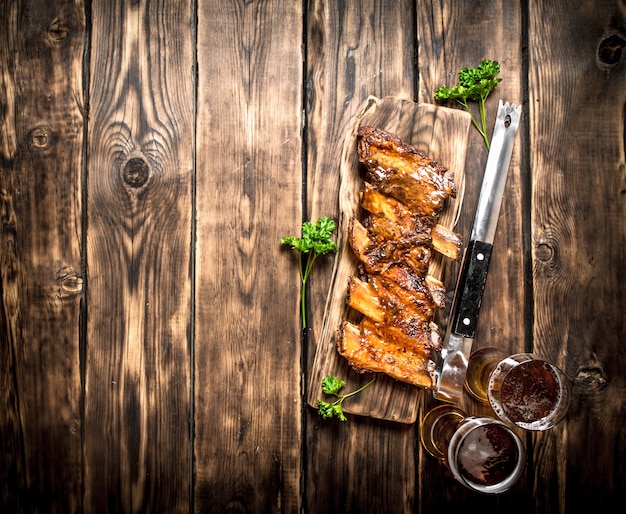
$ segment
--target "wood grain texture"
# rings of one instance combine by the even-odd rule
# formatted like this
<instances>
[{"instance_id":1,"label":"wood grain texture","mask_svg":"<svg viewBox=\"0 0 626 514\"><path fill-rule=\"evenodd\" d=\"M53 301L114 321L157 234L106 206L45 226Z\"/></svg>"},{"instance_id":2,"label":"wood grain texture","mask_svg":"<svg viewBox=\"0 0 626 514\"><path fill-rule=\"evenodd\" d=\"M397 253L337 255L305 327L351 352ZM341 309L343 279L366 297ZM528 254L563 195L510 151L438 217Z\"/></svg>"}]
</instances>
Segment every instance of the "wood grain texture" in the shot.
<instances>
[{"instance_id":1,"label":"wood grain texture","mask_svg":"<svg viewBox=\"0 0 626 514\"><path fill-rule=\"evenodd\" d=\"M300 512L301 502L301 349L299 325L299 284L296 254L280 244L281 237L300 234L302 215L302 4L286 1L264 3L233 0L228 2L201 2L198 7L198 66L197 201L195 389L195 512Z\"/></svg>"},{"instance_id":2,"label":"wood grain texture","mask_svg":"<svg viewBox=\"0 0 626 514\"><path fill-rule=\"evenodd\" d=\"M329 288L323 323L316 344L316 353L309 384L308 403L314 408L320 395L320 383L326 375L335 375L346 381L345 391L353 391L373 378L371 373L359 374L352 370L345 359L339 355L336 346L337 332L342 322L349 320L358 323L360 317L346 304L347 286L350 277L357 275L357 260L348 242L349 220L359 217L359 194L363 186L363 174L358 162L357 147L357 131L360 126L372 126L388 131L416 148L425 155L443 165L453 173L457 192L456 198L450 198L438 222L444 226L454 230L455 221L463 203L464 173L468 136L471 123L469 114L459 110L419 103L396 97L375 98L371 96L363 104L343 140L341 161L337 163L341 179L338 195L340 211L337 239L338 251L334 260L332 283ZM421 389L403 383L379 373L375 383L345 404L344 412L404 423L413 423L417 418ZM442 280L445 265L443 256L434 255L429 270L430 275ZM433 353L433 362L437 359Z\"/></svg>"},{"instance_id":3,"label":"wood grain texture","mask_svg":"<svg viewBox=\"0 0 626 514\"><path fill-rule=\"evenodd\" d=\"M0 509L4 512L78 512L81 508L81 388L79 343L82 289L81 238L83 114L81 70L85 23L82 2L39 1L3 3L0 9L1 26L0 35L0 214L2 221L2 234L0 242L0 438L3 447L0 471L1 494Z\"/></svg>"},{"instance_id":4,"label":"wood grain texture","mask_svg":"<svg viewBox=\"0 0 626 514\"><path fill-rule=\"evenodd\" d=\"M87 265L88 269L85 402L85 504L94 509L112 512L188 512L190 501L191 417L191 340L192 200L194 144L194 26L191 2L166 3L113 1L93 4L92 19L88 185Z\"/></svg>"},{"instance_id":5,"label":"wood grain texture","mask_svg":"<svg viewBox=\"0 0 626 514\"><path fill-rule=\"evenodd\" d=\"M536 438L534 459L539 464L533 473L536 510L549 512L608 508L612 498L624 500L625 460L615 457L625 453L623 420L626 403L626 383L623 357L626 303L626 272L624 267L626 243L625 133L626 77L626 5L622 2L601 1L592 3L580 2L540 2L532 4L529 14L531 46L529 60L530 156L532 167L532 236L535 351L560 364L573 382L574 399L567 423L545 438ZM546 59L559 55L559 66L545 66ZM558 479L566 475L566 485Z\"/></svg>"}]
</instances>

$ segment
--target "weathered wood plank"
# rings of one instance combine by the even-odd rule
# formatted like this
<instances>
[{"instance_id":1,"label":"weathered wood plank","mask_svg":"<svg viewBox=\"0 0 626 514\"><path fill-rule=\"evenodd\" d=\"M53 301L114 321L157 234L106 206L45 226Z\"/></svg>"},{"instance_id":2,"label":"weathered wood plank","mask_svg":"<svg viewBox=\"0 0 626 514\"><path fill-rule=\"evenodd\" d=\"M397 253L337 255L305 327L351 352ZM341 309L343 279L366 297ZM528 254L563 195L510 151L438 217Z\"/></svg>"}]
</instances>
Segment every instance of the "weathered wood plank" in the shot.
<instances>
[{"instance_id":1,"label":"weathered wood plank","mask_svg":"<svg viewBox=\"0 0 626 514\"><path fill-rule=\"evenodd\" d=\"M626 405L626 380L624 372L624 345L626 301L626 226L624 128L626 97L626 7L623 2L551 2L530 3L529 22L529 50L530 161L532 165L532 245L534 289L534 350L562 365L574 384L573 404L565 424L543 437L536 437L533 497L536 502L535 511L606 510L615 500L624 499L625 466L623 456L626 451L623 422Z\"/></svg>"},{"instance_id":2,"label":"weathered wood plank","mask_svg":"<svg viewBox=\"0 0 626 514\"><path fill-rule=\"evenodd\" d=\"M302 439L301 348L299 325L299 283L296 255L280 245L280 237L299 234L302 215L302 11L300 2L251 2L237 1L198 3L198 69L197 200L195 390L195 512L300 512Z\"/></svg>"},{"instance_id":3,"label":"weathered wood plank","mask_svg":"<svg viewBox=\"0 0 626 514\"><path fill-rule=\"evenodd\" d=\"M191 439L191 399L192 204L194 132L194 19L191 1L171 3L111 1L93 3L90 72L90 128L89 132L87 264L88 268L85 403L85 505L91 509L112 512L188 512L190 499Z\"/></svg>"},{"instance_id":4,"label":"weathered wood plank","mask_svg":"<svg viewBox=\"0 0 626 514\"><path fill-rule=\"evenodd\" d=\"M339 168L343 140L361 104L370 94L379 97L398 95L414 98L414 78L413 69L414 45L413 6L411 1L378 2L368 0L338 2L310 1L307 17L307 74L306 81L308 218L314 220L321 216L338 217ZM308 455L306 463L306 504L309 512L411 512L414 505L415 463L413 427L352 416L346 424L322 420L314 409L309 409L307 421L307 446L313 449ZM307 355L308 371L312 368L315 353L316 335L321 328L326 298L331 283L332 259L321 260L311 283Z\"/></svg>"},{"instance_id":5,"label":"weathered wood plank","mask_svg":"<svg viewBox=\"0 0 626 514\"><path fill-rule=\"evenodd\" d=\"M522 105L522 10L519 2L476 1L462 2L436 2L417 0L418 45L417 58L419 72L419 101L434 102L434 92L440 85L456 85L458 71L465 66L476 66L485 58L500 62L502 81L488 99L486 105L489 136L493 129L498 99ZM524 140L524 127L528 114L523 111L522 124L515 145L504 195L473 349L490 346L502 347L514 351L523 351L526 343L524 272L525 263L523 234L524 222L523 218L525 185L521 159ZM420 469L421 511L428 512L443 504L456 505L460 508L469 503L484 505L484 511L495 510L498 504L493 500L460 487L440 465L420 449L421 463ZM472 129L465 169L465 196L457 230L467 240L470 234L488 151L478 131ZM447 289L452 292L458 271L458 263L449 263ZM486 409L469 399L462 403L469 413L489 413ZM527 506L522 500L506 507L513 512L522 511ZM423 410L431 408L435 403L432 398L424 397ZM523 479L516 487L521 491L525 485Z\"/></svg>"},{"instance_id":6,"label":"weathered wood plank","mask_svg":"<svg viewBox=\"0 0 626 514\"><path fill-rule=\"evenodd\" d=\"M2 443L1 488L0 511L14 513L59 512L79 512L81 508L81 388L79 342L81 322L80 307L82 292L81 236L83 113L81 70L85 31L84 7L81 2L44 1L4 2L0 8L0 207L2 225L0 244L0 366L1 386L0 431Z\"/></svg>"}]
</instances>

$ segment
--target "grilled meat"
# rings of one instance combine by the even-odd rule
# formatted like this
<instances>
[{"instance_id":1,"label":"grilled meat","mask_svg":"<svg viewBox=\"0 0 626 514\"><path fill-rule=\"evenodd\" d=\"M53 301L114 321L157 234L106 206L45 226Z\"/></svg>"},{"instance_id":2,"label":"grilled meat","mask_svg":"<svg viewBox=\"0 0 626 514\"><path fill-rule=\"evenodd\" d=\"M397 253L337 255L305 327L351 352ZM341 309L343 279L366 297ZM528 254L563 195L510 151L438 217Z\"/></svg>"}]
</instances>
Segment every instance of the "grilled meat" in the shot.
<instances>
[{"instance_id":1,"label":"grilled meat","mask_svg":"<svg viewBox=\"0 0 626 514\"><path fill-rule=\"evenodd\" d=\"M433 387L430 356L439 341L437 328L433 321L436 309L444 306L445 292L442 282L428 274L433 250L455 259L460 255L461 241L458 235L437 223L446 199L456 194L451 172L388 132L371 127L360 127L358 134L358 156L365 169L365 180L360 199L363 217L351 220L348 240L359 261L360 275L349 280L347 304L364 316L359 324L345 321L338 330L337 349L357 371L382 372L398 380L428 389Z\"/></svg>"},{"instance_id":2,"label":"grilled meat","mask_svg":"<svg viewBox=\"0 0 626 514\"><path fill-rule=\"evenodd\" d=\"M371 127L360 127L358 134L358 148L359 160L365 165L367 173L366 181L371 182L383 193L397 199L407 206L412 212L426 216L435 224L447 198L456 196L456 189L452 180L452 174L443 166L425 156L412 146L405 143L395 136L382 130Z\"/></svg>"}]
</instances>

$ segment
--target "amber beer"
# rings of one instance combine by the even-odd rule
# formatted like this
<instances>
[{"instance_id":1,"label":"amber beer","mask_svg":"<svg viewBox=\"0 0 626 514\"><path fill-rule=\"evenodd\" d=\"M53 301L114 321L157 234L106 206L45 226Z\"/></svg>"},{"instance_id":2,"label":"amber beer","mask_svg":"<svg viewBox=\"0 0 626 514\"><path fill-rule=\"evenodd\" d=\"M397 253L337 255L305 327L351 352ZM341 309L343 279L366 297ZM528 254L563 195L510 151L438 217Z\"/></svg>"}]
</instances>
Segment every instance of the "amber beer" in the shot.
<instances>
[{"instance_id":1,"label":"amber beer","mask_svg":"<svg viewBox=\"0 0 626 514\"><path fill-rule=\"evenodd\" d=\"M435 457L445 462L455 478L465 486L476 491L493 494L507 491L521 476L524 469L526 455L524 447L519 437L504 423L494 418L467 416L460 408L448 404L436 407L427 413L423 420L421 428L421 441L426 450Z\"/></svg>"},{"instance_id":2,"label":"amber beer","mask_svg":"<svg viewBox=\"0 0 626 514\"><path fill-rule=\"evenodd\" d=\"M438 459L445 460L449 443L460 422L467 417L466 413L459 408L451 404L444 404L430 410L423 419L420 434L422 444L429 454Z\"/></svg>"},{"instance_id":3,"label":"amber beer","mask_svg":"<svg viewBox=\"0 0 626 514\"><path fill-rule=\"evenodd\" d=\"M553 427L562 420L568 409L570 398L570 391L569 384L563 372L557 367L549 362L535 358L529 354L515 354L500 361L490 374L487 390L490 404L494 411L500 419L514 424L521 428L528 430L545 430Z\"/></svg>"},{"instance_id":4,"label":"amber beer","mask_svg":"<svg viewBox=\"0 0 626 514\"><path fill-rule=\"evenodd\" d=\"M508 355L502 349L489 347L480 349L472 353L469 360L464 382L464 386L467 392L475 399L485 404L489 404L488 394L487 390L491 373L499 363L502 360Z\"/></svg>"}]
</instances>

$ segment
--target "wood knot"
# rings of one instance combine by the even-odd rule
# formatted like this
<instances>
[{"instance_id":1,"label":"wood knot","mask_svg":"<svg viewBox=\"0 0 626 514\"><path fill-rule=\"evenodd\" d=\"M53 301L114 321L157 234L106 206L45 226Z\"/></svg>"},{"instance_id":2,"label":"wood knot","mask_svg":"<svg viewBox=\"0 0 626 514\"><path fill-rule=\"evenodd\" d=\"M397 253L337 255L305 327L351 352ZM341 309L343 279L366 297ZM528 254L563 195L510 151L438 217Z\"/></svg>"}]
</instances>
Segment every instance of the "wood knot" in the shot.
<instances>
[{"instance_id":1,"label":"wood knot","mask_svg":"<svg viewBox=\"0 0 626 514\"><path fill-rule=\"evenodd\" d=\"M547 243L542 243L537 245L535 252L536 258L541 261L547 262L552 259L553 253L553 249Z\"/></svg>"},{"instance_id":2,"label":"wood knot","mask_svg":"<svg viewBox=\"0 0 626 514\"><path fill-rule=\"evenodd\" d=\"M599 367L591 366L587 366L579 369L574 381L576 386L586 393L592 393L602 391L608 387L608 380Z\"/></svg>"},{"instance_id":3,"label":"wood knot","mask_svg":"<svg viewBox=\"0 0 626 514\"><path fill-rule=\"evenodd\" d=\"M56 273L57 277L57 281L60 287L61 296L66 296L80 294L83 288L83 279L69 266L58 269Z\"/></svg>"},{"instance_id":4,"label":"wood knot","mask_svg":"<svg viewBox=\"0 0 626 514\"><path fill-rule=\"evenodd\" d=\"M47 37L48 41L51 46L55 46L62 42L62 41L66 39L69 33L69 29L60 19L55 19L48 28Z\"/></svg>"},{"instance_id":5,"label":"wood knot","mask_svg":"<svg viewBox=\"0 0 626 514\"><path fill-rule=\"evenodd\" d=\"M617 64L621 59L623 50L626 45L626 40L618 35L614 34L601 41L598 47L598 58L601 63L611 66Z\"/></svg>"},{"instance_id":6,"label":"wood knot","mask_svg":"<svg viewBox=\"0 0 626 514\"><path fill-rule=\"evenodd\" d=\"M40 150L44 150L48 148L52 145L53 141L53 136L52 132L49 127L43 126L38 126L31 130L28 137L28 142L32 148Z\"/></svg>"},{"instance_id":7,"label":"wood knot","mask_svg":"<svg viewBox=\"0 0 626 514\"><path fill-rule=\"evenodd\" d=\"M130 158L124 167L123 176L124 181L132 188L141 188L147 181L150 174L150 168L144 160L140 158Z\"/></svg>"}]
</instances>

